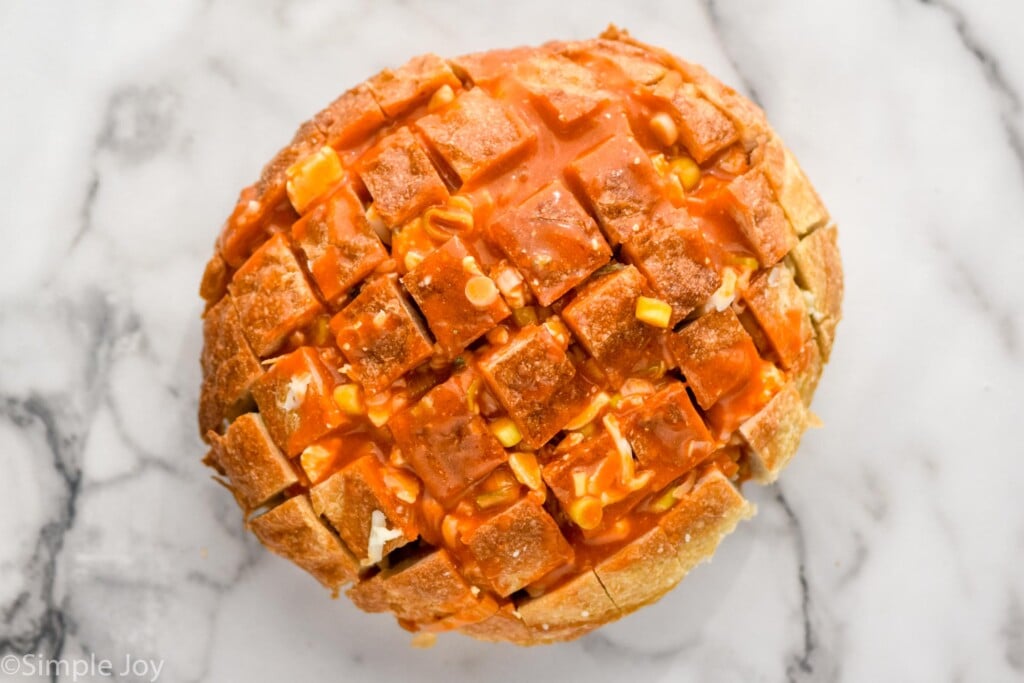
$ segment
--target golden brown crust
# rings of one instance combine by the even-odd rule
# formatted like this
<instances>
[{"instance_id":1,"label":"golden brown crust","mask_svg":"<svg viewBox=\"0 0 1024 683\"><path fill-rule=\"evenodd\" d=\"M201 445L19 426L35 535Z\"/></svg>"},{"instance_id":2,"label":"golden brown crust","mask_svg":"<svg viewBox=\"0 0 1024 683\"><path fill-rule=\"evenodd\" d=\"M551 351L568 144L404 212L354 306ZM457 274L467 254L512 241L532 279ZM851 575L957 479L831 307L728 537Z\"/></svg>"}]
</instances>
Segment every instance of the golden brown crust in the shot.
<instances>
[{"instance_id":1,"label":"golden brown crust","mask_svg":"<svg viewBox=\"0 0 1024 683\"><path fill-rule=\"evenodd\" d=\"M791 370L792 378L805 404L810 406L824 367L817 339L807 340L804 346L803 352L796 364Z\"/></svg>"},{"instance_id":2,"label":"golden brown crust","mask_svg":"<svg viewBox=\"0 0 1024 683\"><path fill-rule=\"evenodd\" d=\"M829 226L805 236L791 253L797 272L797 282L812 295L811 315L816 328L822 358L827 362L834 340L836 326L841 317L844 286L841 259L837 243L837 230L835 226Z\"/></svg>"},{"instance_id":3,"label":"golden brown crust","mask_svg":"<svg viewBox=\"0 0 1024 683\"><path fill-rule=\"evenodd\" d=\"M719 470L712 470L695 484L693 490L665 515L659 523L668 538L677 548L677 557L684 574L701 562L711 557L722 538L733 530L740 521L752 517L756 509L752 504L745 500L735 486Z\"/></svg>"},{"instance_id":4,"label":"golden brown crust","mask_svg":"<svg viewBox=\"0 0 1024 683\"><path fill-rule=\"evenodd\" d=\"M384 114L390 118L395 118L429 98L437 89L445 85L457 89L461 84L447 62L436 55L430 53L415 57L397 70L386 69L368 81L368 86Z\"/></svg>"},{"instance_id":5,"label":"golden brown crust","mask_svg":"<svg viewBox=\"0 0 1024 683\"><path fill-rule=\"evenodd\" d=\"M360 608L370 612L393 611L399 619L425 624L429 624L448 617L472 612L481 620L493 614L497 606L487 598L479 598L480 590L475 590L463 577L449 553L441 548L420 557L410 558L391 568L386 569L369 579L359 582L346 592Z\"/></svg>"},{"instance_id":6,"label":"golden brown crust","mask_svg":"<svg viewBox=\"0 0 1024 683\"><path fill-rule=\"evenodd\" d=\"M765 147L765 166L766 174L773 187L778 200L798 235L802 236L824 225L828 219L828 214L817 193L803 172L794 155L777 138L772 137Z\"/></svg>"},{"instance_id":7,"label":"golden brown crust","mask_svg":"<svg viewBox=\"0 0 1024 683\"><path fill-rule=\"evenodd\" d=\"M732 180L725 189L735 202L731 208L732 216L752 246L762 266L769 267L776 263L796 245L797 238L783 211L775 199L764 173L759 169L754 169Z\"/></svg>"},{"instance_id":8,"label":"golden brown crust","mask_svg":"<svg viewBox=\"0 0 1024 683\"><path fill-rule=\"evenodd\" d=\"M216 441L214 452L219 468L228 478L234 492L246 511L257 508L298 481L297 475L289 462L272 440L259 414L247 413L232 421L223 438Z\"/></svg>"},{"instance_id":9,"label":"golden brown crust","mask_svg":"<svg viewBox=\"0 0 1024 683\"><path fill-rule=\"evenodd\" d=\"M673 587L681 580L685 572L678 560L677 548L659 526L654 528L596 566L595 573L613 602L623 612L631 611L656 600Z\"/></svg>"},{"instance_id":10,"label":"golden brown crust","mask_svg":"<svg viewBox=\"0 0 1024 683\"><path fill-rule=\"evenodd\" d=\"M459 631L476 639L492 642L509 642L520 645L534 645L534 639L529 628L525 623L513 605L509 603L503 606L491 616L477 623L464 625Z\"/></svg>"},{"instance_id":11,"label":"golden brown crust","mask_svg":"<svg viewBox=\"0 0 1024 683\"><path fill-rule=\"evenodd\" d=\"M247 341L233 301L230 297L225 297L206 312L204 319L204 346L201 358L204 379L200 397L199 420L201 434L221 430L223 419L230 417L230 410L246 397L252 385L263 373L262 366Z\"/></svg>"},{"instance_id":12,"label":"golden brown crust","mask_svg":"<svg viewBox=\"0 0 1024 683\"><path fill-rule=\"evenodd\" d=\"M559 639L553 636L563 632L581 634L617 617L620 611L609 597L594 571L586 571L537 597L530 598L518 605L518 611L537 640Z\"/></svg>"},{"instance_id":13,"label":"golden brown crust","mask_svg":"<svg viewBox=\"0 0 1024 683\"><path fill-rule=\"evenodd\" d=\"M359 567L356 560L336 535L319 521L306 495L297 495L247 523L249 528L269 550L293 562L307 571L325 586L334 591L355 578Z\"/></svg>"},{"instance_id":14,"label":"golden brown crust","mask_svg":"<svg viewBox=\"0 0 1024 683\"><path fill-rule=\"evenodd\" d=\"M783 389L759 412L740 426L739 430L750 447L753 478L762 483L772 483L777 477L779 472L789 461L796 452L803 434L809 424L809 416L802 398L796 386L790 383Z\"/></svg>"}]
</instances>

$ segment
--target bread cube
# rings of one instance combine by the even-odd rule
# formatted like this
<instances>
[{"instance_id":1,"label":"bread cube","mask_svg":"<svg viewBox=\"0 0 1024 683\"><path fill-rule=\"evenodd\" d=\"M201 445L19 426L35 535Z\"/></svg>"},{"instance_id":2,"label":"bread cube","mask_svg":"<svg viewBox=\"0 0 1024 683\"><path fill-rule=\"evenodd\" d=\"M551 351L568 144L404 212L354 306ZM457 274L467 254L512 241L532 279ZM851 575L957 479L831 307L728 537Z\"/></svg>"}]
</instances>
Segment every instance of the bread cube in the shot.
<instances>
[{"instance_id":1,"label":"bread cube","mask_svg":"<svg viewBox=\"0 0 1024 683\"><path fill-rule=\"evenodd\" d=\"M421 118L416 125L436 151L449 165L464 183L469 183L524 150L535 141L536 135L515 112L495 100L477 87L458 96L453 104L438 112Z\"/></svg>"},{"instance_id":2,"label":"bread cube","mask_svg":"<svg viewBox=\"0 0 1024 683\"><path fill-rule=\"evenodd\" d=\"M747 239L762 266L769 267L775 264L797 244L797 237L783 210L776 200L765 175L758 167L732 180L725 188L724 195L729 203L728 208L730 214Z\"/></svg>"},{"instance_id":3,"label":"bread cube","mask_svg":"<svg viewBox=\"0 0 1024 683\"><path fill-rule=\"evenodd\" d=\"M515 334L506 344L488 351L478 362L481 373L503 406L518 426L525 443L531 447L538 448L549 440L584 407L590 390L562 348L544 326L527 326Z\"/></svg>"},{"instance_id":4,"label":"bread cube","mask_svg":"<svg viewBox=\"0 0 1024 683\"><path fill-rule=\"evenodd\" d=\"M399 289L397 276L392 274L376 278L364 285L359 295L331 320L331 328L335 333L338 345L351 368L350 375L362 384L368 392L376 392L386 388L395 380L432 355L432 341Z\"/></svg>"},{"instance_id":5,"label":"bread cube","mask_svg":"<svg viewBox=\"0 0 1024 683\"><path fill-rule=\"evenodd\" d=\"M290 560L310 573L324 586L335 591L341 586L355 579L358 569L358 564L336 535L321 522L305 495L298 495L250 521L248 526L264 546L276 554Z\"/></svg>"},{"instance_id":6,"label":"bread cube","mask_svg":"<svg viewBox=\"0 0 1024 683\"><path fill-rule=\"evenodd\" d=\"M558 525L542 507L530 498L524 498L485 521L464 538L468 552L478 564L480 571L499 595L507 596L537 580L549 572L573 559L573 549L562 535Z\"/></svg>"},{"instance_id":7,"label":"bread cube","mask_svg":"<svg viewBox=\"0 0 1024 683\"><path fill-rule=\"evenodd\" d=\"M739 431L750 447L753 478L762 483L771 483L796 452L803 434L809 424L809 415L798 389L791 383L780 391L756 414L741 425Z\"/></svg>"},{"instance_id":8,"label":"bread cube","mask_svg":"<svg viewBox=\"0 0 1024 683\"><path fill-rule=\"evenodd\" d=\"M446 84L455 89L462 85L445 60L435 54L424 54L415 57L396 70L386 69L368 81L369 88L383 112L390 118L395 118L428 99L439 88Z\"/></svg>"},{"instance_id":9,"label":"bread cube","mask_svg":"<svg viewBox=\"0 0 1024 683\"><path fill-rule=\"evenodd\" d=\"M757 321L784 369L791 369L803 356L805 343L812 338L813 331L805 300L790 270L781 264L768 271L761 271L751 279L749 286L743 293L747 308Z\"/></svg>"},{"instance_id":10,"label":"bread cube","mask_svg":"<svg viewBox=\"0 0 1024 683\"><path fill-rule=\"evenodd\" d=\"M419 535L409 506L398 499L385 483L383 465L376 454L363 455L309 490L313 508L318 515L323 515L337 531L353 554L367 565L376 562L393 550L415 539ZM374 533L373 511L383 512L387 531L398 530L376 550L381 554L377 557L371 557L371 538Z\"/></svg>"},{"instance_id":11,"label":"bread cube","mask_svg":"<svg viewBox=\"0 0 1024 683\"><path fill-rule=\"evenodd\" d=\"M214 451L216 463L225 474L230 482L232 490L245 510L251 510L257 508L298 481L294 468L271 438L259 414L248 413L234 419L223 438L214 436Z\"/></svg>"},{"instance_id":12,"label":"bread cube","mask_svg":"<svg viewBox=\"0 0 1024 683\"><path fill-rule=\"evenodd\" d=\"M492 600L478 597L470 584L466 582L450 554L445 549L436 549L424 555L420 554L403 560L349 590L348 595L358 607L370 612L392 611L399 619L422 624L429 624L451 616L477 611L489 607L481 616L495 612L498 606Z\"/></svg>"},{"instance_id":13,"label":"bread cube","mask_svg":"<svg viewBox=\"0 0 1024 683\"><path fill-rule=\"evenodd\" d=\"M385 118L370 89L363 83L344 93L333 101L329 106L315 115L313 122L321 132L327 145L337 148L347 146L367 137L384 124Z\"/></svg>"},{"instance_id":14,"label":"bread cube","mask_svg":"<svg viewBox=\"0 0 1024 683\"><path fill-rule=\"evenodd\" d=\"M833 226L817 230L803 238L790 254L796 267L796 278L799 285L811 295L811 317L817 332L817 338L822 358L827 361L830 354L838 321L841 317L843 292L844 287L841 261L837 243L837 229Z\"/></svg>"},{"instance_id":15,"label":"bread cube","mask_svg":"<svg viewBox=\"0 0 1024 683\"><path fill-rule=\"evenodd\" d=\"M449 505L469 487L486 476L496 467L507 459L507 453L478 414L471 410L466 388L479 380L474 372L468 369L432 389L414 405L394 415L388 424L396 444L411 467L421 479L428 492L445 505Z\"/></svg>"},{"instance_id":16,"label":"bread cube","mask_svg":"<svg viewBox=\"0 0 1024 683\"><path fill-rule=\"evenodd\" d=\"M732 121L713 104L702 96L697 87L689 83L683 83L667 78L655 87L655 93L665 98L678 128L680 142L697 163L703 163L719 152L738 140L738 133Z\"/></svg>"},{"instance_id":17,"label":"bread cube","mask_svg":"<svg viewBox=\"0 0 1024 683\"><path fill-rule=\"evenodd\" d=\"M533 102L554 127L568 128L593 112L609 97L598 88L593 72L559 54L545 54L520 62L515 71L516 78L529 93Z\"/></svg>"},{"instance_id":18,"label":"bread cube","mask_svg":"<svg viewBox=\"0 0 1024 683\"><path fill-rule=\"evenodd\" d=\"M633 449L635 457L643 468L656 472L650 486L656 491L702 462L712 454L715 442L693 404L683 384L674 382L662 388L622 416L623 432Z\"/></svg>"},{"instance_id":19,"label":"bread cube","mask_svg":"<svg viewBox=\"0 0 1024 683\"><path fill-rule=\"evenodd\" d=\"M650 345L659 336L655 329L637 319L635 311L637 298L642 294L645 283L642 275L633 266L626 266L588 283L562 312L562 317L575 336L617 387L635 370L647 353Z\"/></svg>"},{"instance_id":20,"label":"bread cube","mask_svg":"<svg viewBox=\"0 0 1024 683\"><path fill-rule=\"evenodd\" d=\"M672 308L670 324L675 325L715 292L721 283L721 277L708 261L706 247L702 237L687 215L680 210L673 210L663 219L659 219L660 226L640 234L624 246L623 254L645 277L649 285L660 299L668 303Z\"/></svg>"},{"instance_id":21,"label":"bread cube","mask_svg":"<svg viewBox=\"0 0 1024 683\"><path fill-rule=\"evenodd\" d=\"M489 227L489 236L523 274L529 287L541 305L549 305L610 260L611 251L593 220L560 181L555 180L528 198L518 206L499 215Z\"/></svg>"},{"instance_id":22,"label":"bread cube","mask_svg":"<svg viewBox=\"0 0 1024 683\"><path fill-rule=\"evenodd\" d=\"M701 407L707 409L722 396L742 385L754 370L759 357L755 344L731 309L705 314L669 338L669 347L677 364Z\"/></svg>"},{"instance_id":23,"label":"bread cube","mask_svg":"<svg viewBox=\"0 0 1024 683\"><path fill-rule=\"evenodd\" d=\"M401 280L418 305L439 345L448 354L455 355L498 323L510 315L511 311L494 288L492 301L475 299L471 302L471 279L484 277L475 255L459 237L455 236L429 255Z\"/></svg>"},{"instance_id":24,"label":"bread cube","mask_svg":"<svg viewBox=\"0 0 1024 683\"><path fill-rule=\"evenodd\" d=\"M237 308L242 328L254 352L261 357L268 356L276 350L290 333L309 322L323 309L291 250L285 235L277 233L261 246L234 275L228 287Z\"/></svg>"},{"instance_id":25,"label":"bread cube","mask_svg":"<svg viewBox=\"0 0 1024 683\"><path fill-rule=\"evenodd\" d=\"M232 297L225 296L205 313L203 323L205 341L201 357L204 381L200 397L199 420L202 434L219 429L225 417L230 417L231 408L241 401L248 393L252 385L263 373L263 368L247 341Z\"/></svg>"},{"instance_id":26,"label":"bread cube","mask_svg":"<svg viewBox=\"0 0 1024 683\"><path fill-rule=\"evenodd\" d=\"M388 253L375 233L370 227L360 202L350 187L344 186L294 224L292 228L292 237L305 255L312 276L324 297L331 302L337 301L388 258Z\"/></svg>"},{"instance_id":27,"label":"bread cube","mask_svg":"<svg viewBox=\"0 0 1024 683\"><path fill-rule=\"evenodd\" d=\"M359 162L358 173L374 201L374 207L388 227L395 228L417 216L429 206L444 203L448 196L447 188L422 146L407 128L401 128L376 144Z\"/></svg>"},{"instance_id":28,"label":"bread cube","mask_svg":"<svg viewBox=\"0 0 1024 683\"><path fill-rule=\"evenodd\" d=\"M613 245L624 243L648 229L652 212L662 199L659 189L660 180L646 152L630 136L620 135L608 140L570 164L566 171L569 177L588 199L604 233Z\"/></svg>"},{"instance_id":29,"label":"bread cube","mask_svg":"<svg viewBox=\"0 0 1024 683\"><path fill-rule=\"evenodd\" d=\"M253 394L267 428L276 443L290 456L296 456L313 441L348 421L331 396L337 380L324 363L317 350L312 347L302 347L278 359L253 387Z\"/></svg>"}]
</instances>

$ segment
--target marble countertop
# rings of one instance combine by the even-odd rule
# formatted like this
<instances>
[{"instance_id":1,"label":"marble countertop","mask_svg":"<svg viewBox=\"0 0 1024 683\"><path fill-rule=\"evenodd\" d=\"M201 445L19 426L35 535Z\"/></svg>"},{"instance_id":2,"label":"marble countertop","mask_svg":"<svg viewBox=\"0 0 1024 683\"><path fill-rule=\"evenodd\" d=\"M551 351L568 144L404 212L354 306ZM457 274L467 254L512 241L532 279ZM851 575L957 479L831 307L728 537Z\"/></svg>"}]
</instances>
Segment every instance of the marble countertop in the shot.
<instances>
[{"instance_id":1,"label":"marble countertop","mask_svg":"<svg viewBox=\"0 0 1024 683\"><path fill-rule=\"evenodd\" d=\"M868 0L858 3L521 0L517 2L281 1L82 2L6 2L0 10L0 174L0 655L14 655L21 671L0 673L0 680L25 680L32 661L110 659L116 680L152 680L153 669L118 678L126 657L159 662L162 681L423 680L981 681L1024 680L1024 451L1018 431L1024 412L1024 52L1020 38L1024 7L1018 2ZM362 77L424 51L447 54L598 33L609 21L704 65L757 100L805 166L840 226L847 281L845 320L814 406L826 426L809 434L778 487L749 491L761 511L663 601L571 645L526 650L443 636L431 651L409 649L409 636L384 615L363 615L245 535L235 506L198 462L204 451L195 428L200 333L198 281L214 237L237 194L303 118Z\"/></svg>"}]
</instances>

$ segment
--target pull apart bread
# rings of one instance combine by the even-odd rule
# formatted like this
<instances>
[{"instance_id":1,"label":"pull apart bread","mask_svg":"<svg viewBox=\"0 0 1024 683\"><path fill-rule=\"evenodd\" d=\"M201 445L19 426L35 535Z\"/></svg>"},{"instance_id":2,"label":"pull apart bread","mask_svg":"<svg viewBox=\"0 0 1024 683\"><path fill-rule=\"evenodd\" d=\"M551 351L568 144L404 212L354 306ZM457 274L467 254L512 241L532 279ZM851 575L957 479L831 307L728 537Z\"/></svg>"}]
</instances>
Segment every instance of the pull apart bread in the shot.
<instances>
[{"instance_id":1,"label":"pull apart bread","mask_svg":"<svg viewBox=\"0 0 1024 683\"><path fill-rule=\"evenodd\" d=\"M342 588L364 611L393 613L409 631L460 631L476 638L534 644L575 638L661 597L754 510L736 487L744 481L771 482L793 455L812 417L807 408L833 343L844 290L835 228L810 183L756 106L697 67L611 28L598 39L482 53L447 60L428 54L357 85L314 116L243 191L220 236L200 287L206 303L199 420L210 464L243 509L249 528L270 550L293 561L335 593Z\"/></svg>"}]
</instances>

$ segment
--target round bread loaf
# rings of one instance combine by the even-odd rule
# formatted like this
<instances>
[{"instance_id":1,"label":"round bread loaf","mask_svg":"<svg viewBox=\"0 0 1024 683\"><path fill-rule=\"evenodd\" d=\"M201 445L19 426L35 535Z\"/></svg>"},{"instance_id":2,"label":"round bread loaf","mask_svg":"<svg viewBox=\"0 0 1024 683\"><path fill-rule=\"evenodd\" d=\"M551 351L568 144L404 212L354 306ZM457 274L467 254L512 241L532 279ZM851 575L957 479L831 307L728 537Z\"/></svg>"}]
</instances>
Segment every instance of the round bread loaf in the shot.
<instances>
[{"instance_id":1,"label":"round bread loaf","mask_svg":"<svg viewBox=\"0 0 1024 683\"><path fill-rule=\"evenodd\" d=\"M412 632L457 630L478 638L534 644L574 638L663 596L753 509L736 487L744 481L771 482L792 456L812 418L807 408L832 345L844 287L834 225L805 175L756 106L697 67L611 28L598 39L482 53L448 60L426 54L351 89L306 123L239 198L221 233L200 287L206 306L199 423L210 450L205 460L235 497L252 532L266 545L369 612L390 612Z\"/></svg>"}]
</instances>

